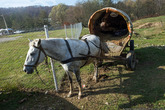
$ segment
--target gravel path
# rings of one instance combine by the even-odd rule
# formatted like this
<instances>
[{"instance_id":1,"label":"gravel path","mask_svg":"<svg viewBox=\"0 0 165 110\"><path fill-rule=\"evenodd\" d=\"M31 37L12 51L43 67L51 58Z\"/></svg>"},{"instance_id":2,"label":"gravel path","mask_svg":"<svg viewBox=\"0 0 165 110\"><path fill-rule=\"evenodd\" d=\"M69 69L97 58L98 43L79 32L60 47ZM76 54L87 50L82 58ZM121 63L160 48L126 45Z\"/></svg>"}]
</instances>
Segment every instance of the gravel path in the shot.
<instances>
[{"instance_id":1,"label":"gravel path","mask_svg":"<svg viewBox=\"0 0 165 110\"><path fill-rule=\"evenodd\" d=\"M17 37L5 38L0 38L0 43L8 41L15 40L18 38L23 37L21 36L17 36Z\"/></svg>"}]
</instances>

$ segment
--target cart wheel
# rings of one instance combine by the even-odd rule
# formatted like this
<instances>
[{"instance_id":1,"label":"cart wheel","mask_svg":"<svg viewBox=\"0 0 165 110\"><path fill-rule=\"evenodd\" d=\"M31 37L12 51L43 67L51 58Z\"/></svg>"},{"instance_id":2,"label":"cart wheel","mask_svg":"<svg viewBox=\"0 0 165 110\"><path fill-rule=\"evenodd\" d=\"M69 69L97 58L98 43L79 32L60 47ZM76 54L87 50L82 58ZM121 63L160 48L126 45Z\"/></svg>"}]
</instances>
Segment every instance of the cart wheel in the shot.
<instances>
[{"instance_id":1,"label":"cart wheel","mask_svg":"<svg viewBox=\"0 0 165 110\"><path fill-rule=\"evenodd\" d=\"M134 40L130 40L130 51L134 51Z\"/></svg>"},{"instance_id":2,"label":"cart wheel","mask_svg":"<svg viewBox=\"0 0 165 110\"><path fill-rule=\"evenodd\" d=\"M135 51L129 51L126 57L126 67L127 69L132 71L135 70L136 66L136 56L134 52Z\"/></svg>"}]
</instances>

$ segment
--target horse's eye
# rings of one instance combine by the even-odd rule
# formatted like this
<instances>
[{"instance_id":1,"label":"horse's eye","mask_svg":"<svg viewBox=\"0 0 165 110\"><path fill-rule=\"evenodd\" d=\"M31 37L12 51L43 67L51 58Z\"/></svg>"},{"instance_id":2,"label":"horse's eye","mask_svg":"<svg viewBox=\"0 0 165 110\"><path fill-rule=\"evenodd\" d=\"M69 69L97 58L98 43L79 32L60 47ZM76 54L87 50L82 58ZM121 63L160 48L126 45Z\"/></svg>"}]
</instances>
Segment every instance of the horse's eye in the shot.
<instances>
[{"instance_id":1,"label":"horse's eye","mask_svg":"<svg viewBox=\"0 0 165 110\"><path fill-rule=\"evenodd\" d=\"M35 55L33 54L35 53L30 53L31 56Z\"/></svg>"}]
</instances>

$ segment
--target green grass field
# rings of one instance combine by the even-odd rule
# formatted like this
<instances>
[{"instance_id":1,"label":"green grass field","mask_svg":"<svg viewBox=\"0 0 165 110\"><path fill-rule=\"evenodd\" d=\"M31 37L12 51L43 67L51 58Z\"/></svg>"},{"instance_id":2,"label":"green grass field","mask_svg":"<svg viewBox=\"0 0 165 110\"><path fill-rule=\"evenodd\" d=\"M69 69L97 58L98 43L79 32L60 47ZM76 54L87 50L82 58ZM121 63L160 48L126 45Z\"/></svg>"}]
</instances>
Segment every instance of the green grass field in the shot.
<instances>
[{"instance_id":1,"label":"green grass field","mask_svg":"<svg viewBox=\"0 0 165 110\"><path fill-rule=\"evenodd\" d=\"M87 99L94 98L89 101L85 98L78 102L76 98L67 99L60 97L59 101L60 100L63 105L68 104L72 105L71 109L98 109L105 110L133 108L137 108L165 109L165 16L161 16L159 17L149 18L136 21L133 24L135 28L134 30L140 35L135 36L134 34L132 38L135 42L135 50L137 58L139 62L135 71L128 71L122 66L122 75L118 70L120 67L120 65L111 67L110 71L106 71L104 74L108 75L110 79L104 82L99 82L96 86L99 90L92 93L94 95L89 95ZM41 38L45 38L45 34L43 30L43 32L39 32L19 34L16 35L4 36L7 37L23 36L17 40L0 43L0 110L15 109L21 109L20 107L24 106L32 109L36 109L38 108L31 103L38 103L33 101L33 98L40 100L43 98L42 102L37 102L44 106L49 106L55 109L57 105L49 103L56 103L53 99L59 96L52 96L48 95L44 97L43 94L46 91L54 91L54 84L52 74L48 71L52 68L47 66L43 63L38 67L39 74L40 76L46 84L46 86L42 83L38 76L34 73L29 75L22 71L27 51L28 51L28 38L32 39ZM55 65L58 83L60 86L60 81L64 74L62 67L60 66L58 62L55 62ZM65 35L64 30L57 30L55 31L49 31L49 35L52 39L52 37L64 37ZM82 74L89 75L93 72L93 66L89 65L81 69ZM137 28L146 23L152 23L152 26L143 26L143 28ZM84 28L81 35L88 34L88 29ZM49 97L50 99L45 99L45 97ZM163 25L155 25L159 23ZM46 104L45 100L49 101ZM119 85L120 83L120 87L115 85ZM101 87L98 86L100 83ZM88 93L87 89L85 92Z\"/></svg>"}]
</instances>

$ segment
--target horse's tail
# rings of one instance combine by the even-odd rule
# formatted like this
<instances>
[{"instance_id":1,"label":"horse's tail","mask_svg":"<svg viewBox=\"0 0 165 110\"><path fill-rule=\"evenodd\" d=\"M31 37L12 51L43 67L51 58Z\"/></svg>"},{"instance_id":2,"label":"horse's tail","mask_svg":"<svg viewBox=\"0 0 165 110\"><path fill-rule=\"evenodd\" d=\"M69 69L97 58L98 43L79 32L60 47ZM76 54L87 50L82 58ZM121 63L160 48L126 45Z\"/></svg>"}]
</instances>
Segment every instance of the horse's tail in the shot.
<instances>
[{"instance_id":1,"label":"horse's tail","mask_svg":"<svg viewBox=\"0 0 165 110\"><path fill-rule=\"evenodd\" d=\"M101 42L100 46L101 44L101 48L103 52L104 53L108 53L108 51L110 51L107 44L105 42Z\"/></svg>"}]
</instances>

